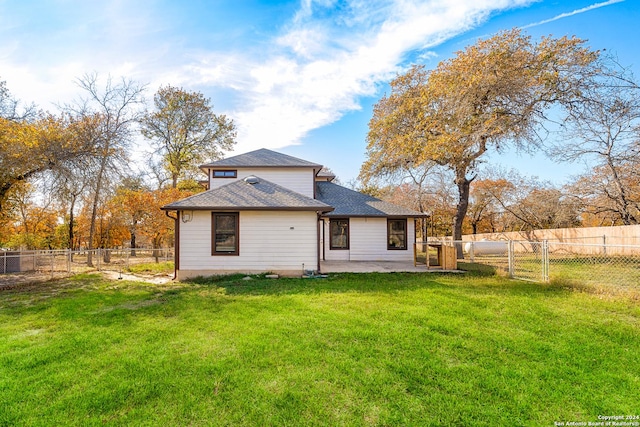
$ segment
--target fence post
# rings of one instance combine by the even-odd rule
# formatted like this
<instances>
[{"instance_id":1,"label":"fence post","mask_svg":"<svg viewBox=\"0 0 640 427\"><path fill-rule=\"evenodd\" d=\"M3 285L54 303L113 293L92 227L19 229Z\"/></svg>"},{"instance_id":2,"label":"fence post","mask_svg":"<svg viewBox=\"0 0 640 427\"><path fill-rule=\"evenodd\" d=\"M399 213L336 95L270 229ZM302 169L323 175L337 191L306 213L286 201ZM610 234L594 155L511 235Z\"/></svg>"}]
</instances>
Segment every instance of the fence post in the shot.
<instances>
[{"instance_id":1,"label":"fence post","mask_svg":"<svg viewBox=\"0 0 640 427\"><path fill-rule=\"evenodd\" d=\"M514 278L515 263L514 254L514 241L509 239L508 244L508 274L509 278Z\"/></svg>"},{"instance_id":2,"label":"fence post","mask_svg":"<svg viewBox=\"0 0 640 427\"><path fill-rule=\"evenodd\" d=\"M71 273L71 249L68 249L67 252L67 271L70 276Z\"/></svg>"},{"instance_id":3,"label":"fence post","mask_svg":"<svg viewBox=\"0 0 640 427\"><path fill-rule=\"evenodd\" d=\"M602 236L603 242L603 255L606 256L607 254L606 237L606 235L604 235Z\"/></svg>"},{"instance_id":4,"label":"fence post","mask_svg":"<svg viewBox=\"0 0 640 427\"><path fill-rule=\"evenodd\" d=\"M97 271L101 271L100 268L101 248L97 248L95 252L96 252L97 266Z\"/></svg>"},{"instance_id":5,"label":"fence post","mask_svg":"<svg viewBox=\"0 0 640 427\"><path fill-rule=\"evenodd\" d=\"M542 281L545 283L549 282L549 249L548 240L543 240L542 243Z\"/></svg>"},{"instance_id":6,"label":"fence post","mask_svg":"<svg viewBox=\"0 0 640 427\"><path fill-rule=\"evenodd\" d=\"M476 242L472 241L470 243L469 253L470 257L470 262L473 263L474 263L474 249L475 243Z\"/></svg>"}]
</instances>

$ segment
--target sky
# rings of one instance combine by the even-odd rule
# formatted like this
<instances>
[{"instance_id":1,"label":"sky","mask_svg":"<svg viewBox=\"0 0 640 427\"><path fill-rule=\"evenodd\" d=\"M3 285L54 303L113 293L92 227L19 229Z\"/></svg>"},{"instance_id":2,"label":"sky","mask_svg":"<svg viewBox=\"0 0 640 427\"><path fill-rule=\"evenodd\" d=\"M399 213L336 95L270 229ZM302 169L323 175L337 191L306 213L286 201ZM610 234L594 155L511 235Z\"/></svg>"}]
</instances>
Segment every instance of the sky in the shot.
<instances>
[{"instance_id":1,"label":"sky","mask_svg":"<svg viewBox=\"0 0 640 427\"><path fill-rule=\"evenodd\" d=\"M102 77L126 77L147 85L146 99L150 102L159 86L168 84L203 93L213 103L215 112L233 118L239 131L234 155L260 148L268 148L331 167L344 184L356 177L365 158L368 125L374 104L388 89L388 82L412 64L423 64L429 69L481 38L487 38L500 31L518 27L537 40L543 36L575 36L587 40L591 49L613 52L622 64L640 73L640 0L229 0L0 0L0 77L15 97L50 111L81 96L76 79L94 71ZM506 153L487 158L487 167L511 169L560 184L584 169L584 165L555 164L540 154ZM138 154L149 149L143 139L135 141Z\"/></svg>"}]
</instances>

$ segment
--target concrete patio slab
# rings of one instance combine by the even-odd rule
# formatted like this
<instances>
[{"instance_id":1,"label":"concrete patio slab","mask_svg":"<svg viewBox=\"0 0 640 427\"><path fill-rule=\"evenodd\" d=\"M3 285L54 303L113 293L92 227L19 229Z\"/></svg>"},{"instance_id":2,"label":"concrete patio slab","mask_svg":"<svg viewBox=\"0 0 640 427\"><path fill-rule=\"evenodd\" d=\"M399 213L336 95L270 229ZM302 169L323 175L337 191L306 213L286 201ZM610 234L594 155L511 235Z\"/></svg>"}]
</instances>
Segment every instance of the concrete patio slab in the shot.
<instances>
[{"instance_id":1,"label":"concrete patio slab","mask_svg":"<svg viewBox=\"0 0 640 427\"><path fill-rule=\"evenodd\" d=\"M429 269L424 265L419 265L415 266L410 262L384 261L321 261L320 266L322 273L343 273L348 272L357 273L380 272L422 272L420 273L430 272L434 273L441 272L462 272L458 270L443 270L438 267L432 267Z\"/></svg>"}]
</instances>

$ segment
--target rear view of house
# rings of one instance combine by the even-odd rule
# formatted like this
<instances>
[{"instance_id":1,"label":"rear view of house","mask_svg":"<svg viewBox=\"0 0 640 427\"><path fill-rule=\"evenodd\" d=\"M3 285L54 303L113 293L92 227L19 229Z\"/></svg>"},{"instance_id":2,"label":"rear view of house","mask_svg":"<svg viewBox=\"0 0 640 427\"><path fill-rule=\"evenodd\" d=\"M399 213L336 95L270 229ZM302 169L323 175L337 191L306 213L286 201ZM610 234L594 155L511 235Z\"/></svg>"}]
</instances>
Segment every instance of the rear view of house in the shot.
<instances>
[{"instance_id":1,"label":"rear view of house","mask_svg":"<svg viewBox=\"0 0 640 427\"><path fill-rule=\"evenodd\" d=\"M321 172L322 165L265 149L261 149L200 166L208 177L207 191L164 206L162 210L175 212L176 224L176 276L180 279L201 275L272 272L284 275L300 275L305 270L320 270L320 260L367 261L412 261L414 256L415 228L414 219L425 215L334 184L332 175Z\"/></svg>"}]
</instances>

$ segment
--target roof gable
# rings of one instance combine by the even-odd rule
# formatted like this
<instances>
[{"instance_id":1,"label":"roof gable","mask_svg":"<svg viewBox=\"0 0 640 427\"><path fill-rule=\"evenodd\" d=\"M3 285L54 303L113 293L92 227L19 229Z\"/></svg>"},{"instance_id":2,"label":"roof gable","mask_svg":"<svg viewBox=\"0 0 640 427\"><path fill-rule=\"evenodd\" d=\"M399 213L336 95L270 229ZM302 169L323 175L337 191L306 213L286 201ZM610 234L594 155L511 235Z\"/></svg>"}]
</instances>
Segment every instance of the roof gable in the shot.
<instances>
[{"instance_id":1,"label":"roof gable","mask_svg":"<svg viewBox=\"0 0 640 427\"><path fill-rule=\"evenodd\" d=\"M330 182L318 181L316 183L317 193L316 191L317 199L335 208L327 216L337 217L341 216L348 217L423 217L427 216L426 214L399 206L379 199L369 195L352 190Z\"/></svg>"},{"instance_id":2,"label":"roof gable","mask_svg":"<svg viewBox=\"0 0 640 427\"><path fill-rule=\"evenodd\" d=\"M208 169L222 167L305 167L319 169L323 166L291 156L263 148L261 149L238 155L216 161L206 164L200 166L201 169Z\"/></svg>"},{"instance_id":3,"label":"roof gable","mask_svg":"<svg viewBox=\"0 0 640 427\"><path fill-rule=\"evenodd\" d=\"M266 180L256 177L248 177L243 180L237 180L223 186L203 192L169 204L162 207L163 210L306 210L326 212L331 211L332 207L322 202L293 191Z\"/></svg>"}]
</instances>

